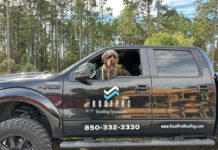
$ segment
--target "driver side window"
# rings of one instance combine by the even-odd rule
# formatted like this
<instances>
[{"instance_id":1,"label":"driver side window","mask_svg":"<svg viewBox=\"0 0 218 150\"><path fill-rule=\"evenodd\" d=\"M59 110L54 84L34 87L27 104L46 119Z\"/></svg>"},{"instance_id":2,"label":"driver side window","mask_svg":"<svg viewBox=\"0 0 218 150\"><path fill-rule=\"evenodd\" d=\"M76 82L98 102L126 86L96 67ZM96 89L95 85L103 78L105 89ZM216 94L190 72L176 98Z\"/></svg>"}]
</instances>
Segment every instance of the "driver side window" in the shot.
<instances>
[{"instance_id":1,"label":"driver side window","mask_svg":"<svg viewBox=\"0 0 218 150\"><path fill-rule=\"evenodd\" d=\"M115 52L109 50L104 53L96 57L90 61L89 60L91 72L90 79L95 80L104 80L109 79L113 77L120 76L141 76L141 67L139 50L115 50Z\"/></svg>"}]
</instances>

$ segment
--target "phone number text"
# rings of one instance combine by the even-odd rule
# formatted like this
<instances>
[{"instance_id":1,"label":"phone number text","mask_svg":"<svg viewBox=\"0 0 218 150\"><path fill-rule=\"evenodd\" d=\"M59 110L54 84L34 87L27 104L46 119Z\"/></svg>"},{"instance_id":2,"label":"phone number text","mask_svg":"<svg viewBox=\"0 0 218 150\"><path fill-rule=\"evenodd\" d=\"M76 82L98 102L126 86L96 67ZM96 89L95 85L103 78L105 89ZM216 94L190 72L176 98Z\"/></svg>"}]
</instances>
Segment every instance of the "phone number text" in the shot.
<instances>
[{"instance_id":1,"label":"phone number text","mask_svg":"<svg viewBox=\"0 0 218 150\"><path fill-rule=\"evenodd\" d=\"M121 125L85 125L84 128L85 131L91 131L106 130L104 131L109 130L114 130L112 131L119 130L138 130L140 129L140 125L138 124L123 124Z\"/></svg>"}]
</instances>

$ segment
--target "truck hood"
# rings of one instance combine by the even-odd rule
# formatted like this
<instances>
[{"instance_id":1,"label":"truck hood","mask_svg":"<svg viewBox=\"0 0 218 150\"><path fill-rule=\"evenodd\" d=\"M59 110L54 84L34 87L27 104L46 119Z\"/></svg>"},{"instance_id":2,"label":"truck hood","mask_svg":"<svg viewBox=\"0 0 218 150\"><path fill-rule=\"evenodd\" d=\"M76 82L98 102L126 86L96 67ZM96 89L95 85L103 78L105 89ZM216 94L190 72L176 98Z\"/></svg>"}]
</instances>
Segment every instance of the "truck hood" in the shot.
<instances>
[{"instance_id":1,"label":"truck hood","mask_svg":"<svg viewBox=\"0 0 218 150\"><path fill-rule=\"evenodd\" d=\"M20 80L18 81L28 79L32 78L30 79L37 78L41 78L43 77L48 73L44 72L32 72L28 73L22 73L12 74L0 76L0 82L5 81L9 81L14 80L12 81Z\"/></svg>"}]
</instances>

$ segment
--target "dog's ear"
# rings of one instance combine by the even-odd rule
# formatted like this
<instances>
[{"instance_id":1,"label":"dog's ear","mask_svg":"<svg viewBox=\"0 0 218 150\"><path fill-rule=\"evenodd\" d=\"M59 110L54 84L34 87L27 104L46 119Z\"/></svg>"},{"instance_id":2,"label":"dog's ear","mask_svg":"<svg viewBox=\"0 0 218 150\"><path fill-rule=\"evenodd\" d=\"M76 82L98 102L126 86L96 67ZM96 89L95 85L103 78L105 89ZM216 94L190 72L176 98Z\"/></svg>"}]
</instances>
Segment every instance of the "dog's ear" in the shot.
<instances>
[{"instance_id":1,"label":"dog's ear","mask_svg":"<svg viewBox=\"0 0 218 150\"><path fill-rule=\"evenodd\" d=\"M119 61L119 56L117 52L115 50L114 53L116 57L117 61Z\"/></svg>"},{"instance_id":2,"label":"dog's ear","mask_svg":"<svg viewBox=\"0 0 218 150\"><path fill-rule=\"evenodd\" d=\"M106 57L107 53L106 51L103 55L102 53L102 60L105 64L106 61Z\"/></svg>"}]
</instances>

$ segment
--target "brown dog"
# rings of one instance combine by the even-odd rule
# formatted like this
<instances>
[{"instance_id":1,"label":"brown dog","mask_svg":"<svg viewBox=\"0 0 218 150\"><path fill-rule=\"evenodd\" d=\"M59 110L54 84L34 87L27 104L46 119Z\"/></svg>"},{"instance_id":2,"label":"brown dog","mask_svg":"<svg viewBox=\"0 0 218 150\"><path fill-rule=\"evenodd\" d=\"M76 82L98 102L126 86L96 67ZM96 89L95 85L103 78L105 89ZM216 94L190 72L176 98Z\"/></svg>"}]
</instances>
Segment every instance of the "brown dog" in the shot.
<instances>
[{"instance_id":1,"label":"brown dog","mask_svg":"<svg viewBox=\"0 0 218 150\"><path fill-rule=\"evenodd\" d=\"M108 79L112 77L119 76L130 76L130 74L127 70L117 67L117 66L119 59L117 52L113 50L107 50L102 56L102 60L104 64L103 65L101 68L101 79L103 80Z\"/></svg>"}]
</instances>

